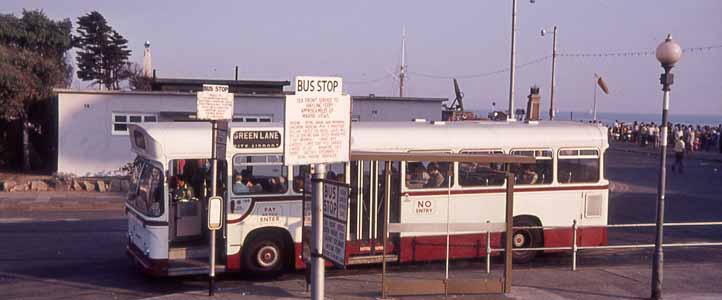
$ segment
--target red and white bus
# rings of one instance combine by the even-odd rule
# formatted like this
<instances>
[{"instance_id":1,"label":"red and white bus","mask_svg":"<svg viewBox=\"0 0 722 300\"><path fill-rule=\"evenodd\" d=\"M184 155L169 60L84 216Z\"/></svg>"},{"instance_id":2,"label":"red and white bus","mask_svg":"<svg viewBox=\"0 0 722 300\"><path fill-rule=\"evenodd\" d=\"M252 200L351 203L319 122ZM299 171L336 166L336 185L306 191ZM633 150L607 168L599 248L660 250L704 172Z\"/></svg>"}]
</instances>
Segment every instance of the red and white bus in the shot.
<instances>
[{"instance_id":1,"label":"red and white bus","mask_svg":"<svg viewBox=\"0 0 722 300\"><path fill-rule=\"evenodd\" d=\"M575 219L582 228L578 230L578 246L605 245L607 241L608 180L604 177L605 153L608 147L606 127L574 122L435 122L416 121L412 122L360 122L352 124L351 151L404 152L499 153L536 157L536 164L513 165L416 161L392 161L391 223L435 223L449 222L466 223L504 222L505 178L499 170L508 169L516 175L514 214L514 226L570 226ZM209 123L193 123L162 123L129 126L132 149L137 155L126 209L128 216L128 254L149 273L159 275L207 274L208 234L204 220L210 185L211 129ZM303 268L301 249L303 178L309 166L286 166L283 162L283 123L231 123L225 162L219 163L219 188L225 200L224 227L217 235L219 272L245 271L272 275L288 268ZM348 183L352 186L348 214L346 262L350 265L381 262L383 235L383 176L385 165L382 161L352 161L330 165L327 177ZM402 262L444 260L446 235L405 232L390 235L387 260ZM571 246L571 229L519 229L514 232L513 247ZM479 232L457 232L450 237L450 258L471 258L485 255L486 235ZM537 251L514 251L514 259L521 262L533 259ZM498 249L500 237L492 234L492 246Z\"/></svg>"}]
</instances>

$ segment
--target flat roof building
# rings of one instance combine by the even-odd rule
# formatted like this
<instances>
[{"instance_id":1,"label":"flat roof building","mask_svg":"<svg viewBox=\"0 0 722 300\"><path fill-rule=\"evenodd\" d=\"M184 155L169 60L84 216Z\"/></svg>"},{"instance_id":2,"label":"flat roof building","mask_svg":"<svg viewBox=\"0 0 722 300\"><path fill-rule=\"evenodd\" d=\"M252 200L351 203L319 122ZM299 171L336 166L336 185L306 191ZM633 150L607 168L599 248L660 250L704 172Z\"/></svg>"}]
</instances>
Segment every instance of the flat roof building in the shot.
<instances>
[{"instance_id":1,"label":"flat roof building","mask_svg":"<svg viewBox=\"0 0 722 300\"><path fill-rule=\"evenodd\" d=\"M164 81L157 78L155 84L156 91L109 91L57 89L57 171L82 176L101 176L119 174L119 169L133 159L128 138L127 123L180 122L196 121L196 92L204 84L227 84L234 93L234 109L233 122L270 122L283 121L285 96L288 92L283 92L283 87L288 85L289 81L254 81L175 79ZM352 121L406 121L416 118L431 120L441 120L441 105L447 98L395 97L371 96L352 96Z\"/></svg>"}]
</instances>

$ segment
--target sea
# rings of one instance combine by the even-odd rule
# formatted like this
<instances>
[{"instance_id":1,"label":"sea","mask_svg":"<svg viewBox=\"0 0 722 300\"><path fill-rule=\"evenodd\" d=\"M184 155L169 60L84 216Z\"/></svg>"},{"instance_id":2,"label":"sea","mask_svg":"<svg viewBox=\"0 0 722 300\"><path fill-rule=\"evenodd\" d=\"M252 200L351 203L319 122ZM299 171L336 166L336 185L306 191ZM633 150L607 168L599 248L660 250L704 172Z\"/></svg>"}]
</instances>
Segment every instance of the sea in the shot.
<instances>
[{"instance_id":1,"label":"sea","mask_svg":"<svg viewBox=\"0 0 722 300\"><path fill-rule=\"evenodd\" d=\"M657 114L632 113L597 112L597 119L603 123L609 125L613 124L615 121L627 123L638 122L649 123L653 122L657 124L661 124L661 112ZM672 111L669 115L669 121L674 124L678 124L719 126L722 122L722 114L714 115L674 114ZM561 111L556 114L556 120L590 121L594 118L591 112L567 112ZM484 117L488 115L488 111L476 111L474 112ZM547 112L543 112L542 118L547 117Z\"/></svg>"}]
</instances>

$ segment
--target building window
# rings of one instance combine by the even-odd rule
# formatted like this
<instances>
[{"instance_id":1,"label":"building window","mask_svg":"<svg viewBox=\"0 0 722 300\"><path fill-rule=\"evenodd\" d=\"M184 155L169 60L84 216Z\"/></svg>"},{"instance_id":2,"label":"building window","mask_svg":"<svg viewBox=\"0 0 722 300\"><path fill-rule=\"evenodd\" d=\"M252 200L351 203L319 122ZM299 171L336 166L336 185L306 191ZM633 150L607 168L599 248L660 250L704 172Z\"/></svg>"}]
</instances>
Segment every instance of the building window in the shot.
<instances>
[{"instance_id":1,"label":"building window","mask_svg":"<svg viewBox=\"0 0 722 300\"><path fill-rule=\"evenodd\" d=\"M156 114L138 113L112 113L112 135L128 135L128 124L153 123L157 122L157 118L158 118Z\"/></svg>"},{"instance_id":2,"label":"building window","mask_svg":"<svg viewBox=\"0 0 722 300\"><path fill-rule=\"evenodd\" d=\"M268 122L272 122L272 116L266 115L234 115L233 118L233 122L241 122L254 123L261 122L263 123Z\"/></svg>"}]
</instances>

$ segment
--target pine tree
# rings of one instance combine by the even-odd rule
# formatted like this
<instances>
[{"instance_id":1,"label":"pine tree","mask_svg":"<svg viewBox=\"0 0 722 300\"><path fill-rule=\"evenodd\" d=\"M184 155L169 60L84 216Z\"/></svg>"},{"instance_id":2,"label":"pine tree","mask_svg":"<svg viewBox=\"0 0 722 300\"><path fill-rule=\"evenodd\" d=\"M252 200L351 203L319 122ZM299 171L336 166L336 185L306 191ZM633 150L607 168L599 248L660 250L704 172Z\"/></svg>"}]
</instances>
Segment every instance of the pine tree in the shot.
<instances>
[{"instance_id":1,"label":"pine tree","mask_svg":"<svg viewBox=\"0 0 722 300\"><path fill-rule=\"evenodd\" d=\"M104 86L108 89L120 89L119 83L128 77L124 77L121 71L126 64L131 51L127 47L127 40L108 25L106 20L101 14L96 11L92 11L86 15L78 18L78 26L77 31L78 35L75 39L75 47L80 48L77 52L77 64L78 68L77 75L81 80L91 81L101 87Z\"/></svg>"}]
</instances>

